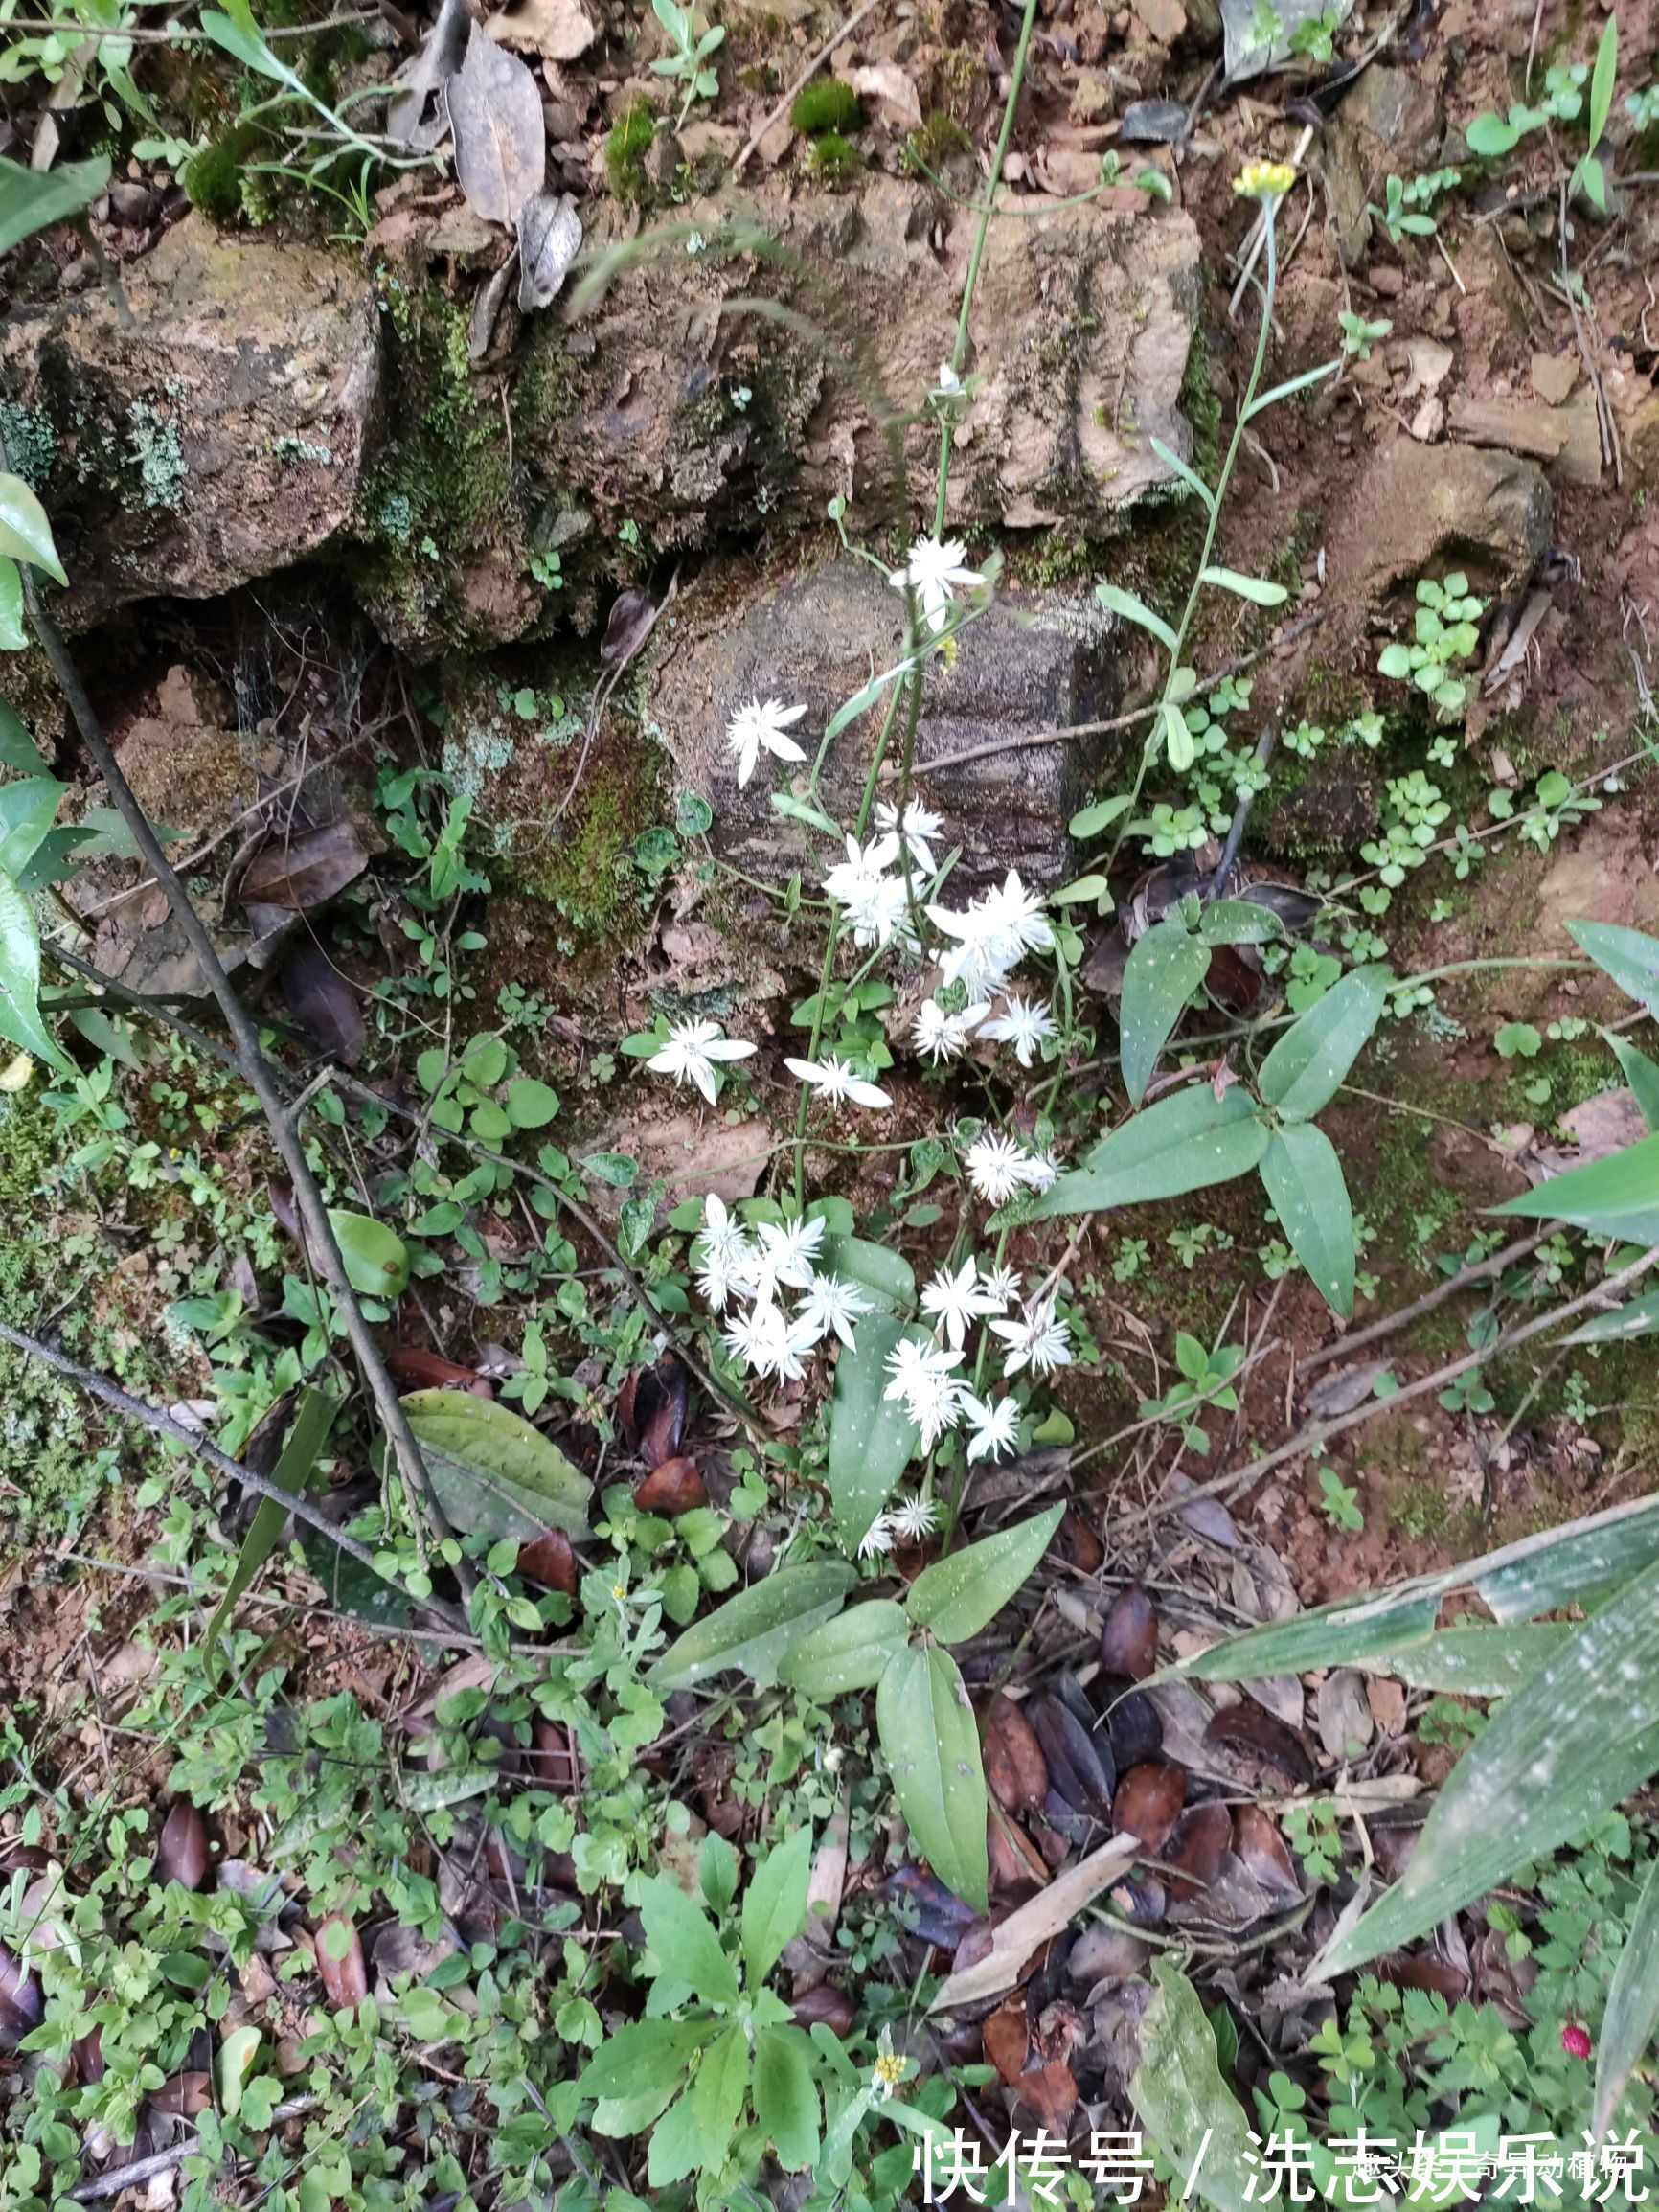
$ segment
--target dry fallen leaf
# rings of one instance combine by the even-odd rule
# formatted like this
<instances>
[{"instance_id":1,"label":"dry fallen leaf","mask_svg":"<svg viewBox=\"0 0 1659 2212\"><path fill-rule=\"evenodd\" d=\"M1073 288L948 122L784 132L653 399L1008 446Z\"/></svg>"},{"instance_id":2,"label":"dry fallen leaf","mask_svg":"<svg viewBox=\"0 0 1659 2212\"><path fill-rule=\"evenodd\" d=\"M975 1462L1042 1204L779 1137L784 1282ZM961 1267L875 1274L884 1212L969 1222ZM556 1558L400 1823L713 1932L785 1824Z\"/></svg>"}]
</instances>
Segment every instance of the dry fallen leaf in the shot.
<instances>
[{"instance_id":1,"label":"dry fallen leaf","mask_svg":"<svg viewBox=\"0 0 1659 2212\"><path fill-rule=\"evenodd\" d=\"M1120 1877L1143 1848L1136 1837L1118 1836L1053 1881L1049 1886L1016 1909L992 1931L989 1948L981 1958L952 1973L941 1987L929 2011L940 2011L993 1997L1015 1986L1026 1960L1041 1946L1062 1930L1092 1900Z\"/></svg>"},{"instance_id":2,"label":"dry fallen leaf","mask_svg":"<svg viewBox=\"0 0 1659 2212\"><path fill-rule=\"evenodd\" d=\"M294 836L273 837L249 863L239 881L238 896L244 904L306 911L315 908L354 881L367 866L368 855L356 828L348 820L341 820Z\"/></svg>"},{"instance_id":3,"label":"dry fallen leaf","mask_svg":"<svg viewBox=\"0 0 1659 2212\"><path fill-rule=\"evenodd\" d=\"M443 94L460 66L468 42L470 24L466 0L443 0L437 20L419 53L398 76L399 88L388 105L387 135L396 145L420 152L430 152L448 132L449 123Z\"/></svg>"},{"instance_id":4,"label":"dry fallen leaf","mask_svg":"<svg viewBox=\"0 0 1659 2212\"><path fill-rule=\"evenodd\" d=\"M456 175L471 210L485 219L515 230L522 210L543 190L547 143L539 93L528 66L485 35L473 35L468 40L465 60L447 85L447 102L454 141Z\"/></svg>"},{"instance_id":5,"label":"dry fallen leaf","mask_svg":"<svg viewBox=\"0 0 1659 2212\"><path fill-rule=\"evenodd\" d=\"M520 252L518 303L521 309L532 311L548 307L558 293L582 242L582 229L570 194L557 195L543 190L526 203L517 219Z\"/></svg>"},{"instance_id":6,"label":"dry fallen leaf","mask_svg":"<svg viewBox=\"0 0 1659 2212\"><path fill-rule=\"evenodd\" d=\"M875 100L885 111L887 118L908 128L920 128L922 120L919 97L909 75L896 62L884 62L853 68L849 72L847 80L858 95Z\"/></svg>"},{"instance_id":7,"label":"dry fallen leaf","mask_svg":"<svg viewBox=\"0 0 1659 2212\"><path fill-rule=\"evenodd\" d=\"M549 60L560 62L574 60L588 51L599 33L578 0L517 0L486 25L488 34L503 45L522 51L534 51Z\"/></svg>"}]
</instances>

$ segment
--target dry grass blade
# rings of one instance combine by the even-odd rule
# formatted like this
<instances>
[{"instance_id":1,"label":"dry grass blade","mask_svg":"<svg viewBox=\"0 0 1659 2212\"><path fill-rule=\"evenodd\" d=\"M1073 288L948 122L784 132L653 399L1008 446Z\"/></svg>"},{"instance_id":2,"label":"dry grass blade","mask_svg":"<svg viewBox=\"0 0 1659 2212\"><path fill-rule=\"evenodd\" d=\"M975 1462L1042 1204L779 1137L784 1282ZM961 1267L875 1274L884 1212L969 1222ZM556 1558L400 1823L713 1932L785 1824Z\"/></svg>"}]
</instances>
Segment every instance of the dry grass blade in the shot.
<instances>
[{"instance_id":1,"label":"dry grass blade","mask_svg":"<svg viewBox=\"0 0 1659 2212\"><path fill-rule=\"evenodd\" d=\"M1055 1879L1045 1889L1017 1908L994 1931L989 1951L974 1963L949 1975L929 2009L936 2012L994 1997L1017 1984L1023 1966L1036 1949L1063 1930L1093 1899L1118 1880L1144 1848L1135 1836L1117 1836Z\"/></svg>"}]
</instances>

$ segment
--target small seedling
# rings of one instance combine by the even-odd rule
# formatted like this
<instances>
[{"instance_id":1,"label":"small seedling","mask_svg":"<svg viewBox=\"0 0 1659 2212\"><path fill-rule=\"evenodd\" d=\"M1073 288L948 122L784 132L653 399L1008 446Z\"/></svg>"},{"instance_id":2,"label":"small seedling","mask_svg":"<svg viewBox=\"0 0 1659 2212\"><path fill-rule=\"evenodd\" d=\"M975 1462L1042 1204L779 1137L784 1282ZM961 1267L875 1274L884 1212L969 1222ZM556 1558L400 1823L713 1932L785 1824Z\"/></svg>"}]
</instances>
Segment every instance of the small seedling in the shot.
<instances>
[{"instance_id":1,"label":"small seedling","mask_svg":"<svg viewBox=\"0 0 1659 2212\"><path fill-rule=\"evenodd\" d=\"M681 81L684 87L678 124L683 125L694 99L713 99L719 88L716 70L704 65L725 39L724 28L716 25L698 35L694 8L678 6L678 0L652 0L653 11L673 43L673 51L651 61L653 74Z\"/></svg>"}]
</instances>

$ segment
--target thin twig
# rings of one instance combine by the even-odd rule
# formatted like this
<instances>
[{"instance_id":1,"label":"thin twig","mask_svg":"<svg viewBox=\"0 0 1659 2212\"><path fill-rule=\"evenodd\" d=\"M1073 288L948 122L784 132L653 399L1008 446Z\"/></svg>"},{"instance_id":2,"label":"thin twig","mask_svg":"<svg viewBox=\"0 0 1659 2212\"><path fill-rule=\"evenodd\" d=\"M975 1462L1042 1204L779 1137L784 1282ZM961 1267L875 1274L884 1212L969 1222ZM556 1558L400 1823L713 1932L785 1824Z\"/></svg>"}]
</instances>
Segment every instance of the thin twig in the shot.
<instances>
[{"instance_id":1,"label":"thin twig","mask_svg":"<svg viewBox=\"0 0 1659 2212\"><path fill-rule=\"evenodd\" d=\"M92 759L177 922L220 1008L236 1052L239 1071L253 1090L265 1116L273 1143L292 1183L308 1250L313 1253L339 1312L396 1458L408 1495L416 1543L424 1556L423 1508L432 1528L444 1538L453 1534L378 1346L349 1280L332 1222L299 1136L287 1119L284 1098L261 1048L258 1032L228 975L205 927L119 764L62 637L43 606L32 565L19 563L30 619ZM0 461L11 464L0 433Z\"/></svg>"},{"instance_id":2,"label":"thin twig","mask_svg":"<svg viewBox=\"0 0 1659 2212\"><path fill-rule=\"evenodd\" d=\"M69 2200L78 2202L90 2202L114 2196L174 2168L199 2149L199 2137L193 2129L190 2134L168 2148L78 2184L68 2192ZM272 2125L301 2116L316 2108L322 2100L317 2095L307 2093L280 2104L271 2114Z\"/></svg>"},{"instance_id":3,"label":"thin twig","mask_svg":"<svg viewBox=\"0 0 1659 2212\"><path fill-rule=\"evenodd\" d=\"M865 4L819 49L757 127L735 158L730 174L735 181L767 132L789 109L795 98L835 48L845 41L875 10L882 4L882 0L865 0Z\"/></svg>"},{"instance_id":4,"label":"thin twig","mask_svg":"<svg viewBox=\"0 0 1659 2212\"><path fill-rule=\"evenodd\" d=\"M1510 1266L1529 1256L1561 1225L1550 1222L1538 1231L1507 1246L1486 1259L1466 1267L1409 1305L1307 1355L1300 1363L1303 1374L1390 1335L1435 1310L1460 1292L1503 1272Z\"/></svg>"}]
</instances>

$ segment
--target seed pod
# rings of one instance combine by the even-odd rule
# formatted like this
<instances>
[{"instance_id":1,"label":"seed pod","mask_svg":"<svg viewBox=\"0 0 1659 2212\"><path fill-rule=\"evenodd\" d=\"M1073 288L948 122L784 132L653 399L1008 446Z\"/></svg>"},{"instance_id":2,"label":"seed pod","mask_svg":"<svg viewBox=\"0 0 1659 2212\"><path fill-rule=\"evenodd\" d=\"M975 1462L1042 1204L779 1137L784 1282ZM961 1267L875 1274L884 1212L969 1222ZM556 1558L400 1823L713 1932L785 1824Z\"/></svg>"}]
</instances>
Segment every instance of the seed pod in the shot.
<instances>
[{"instance_id":1,"label":"seed pod","mask_svg":"<svg viewBox=\"0 0 1659 2212\"><path fill-rule=\"evenodd\" d=\"M794 2001L792 2009L796 2022L807 2030L819 2023L826 2024L840 2040L846 2040L852 2033L856 2017L856 2009L852 1999L828 1981L807 1992Z\"/></svg>"},{"instance_id":2,"label":"seed pod","mask_svg":"<svg viewBox=\"0 0 1659 2212\"><path fill-rule=\"evenodd\" d=\"M1181 1813L1185 1799L1186 1776L1183 1769L1167 1761L1155 1760L1140 1764L1125 1774L1114 1796L1111 1813L1116 1830L1133 1835L1154 1855L1160 1854Z\"/></svg>"},{"instance_id":3,"label":"seed pod","mask_svg":"<svg viewBox=\"0 0 1659 2212\"><path fill-rule=\"evenodd\" d=\"M1141 1681L1155 1670L1158 1625L1156 1610L1148 1593L1138 1585L1131 1585L1117 1594L1107 1611L1101 1630L1101 1662L1103 1672Z\"/></svg>"},{"instance_id":4,"label":"seed pod","mask_svg":"<svg viewBox=\"0 0 1659 2212\"><path fill-rule=\"evenodd\" d=\"M1042 1804L1049 1786L1049 1773L1042 1748L1029 1721L1015 1702L1001 1692L989 1702L981 1724L982 1755L987 1785L996 1800L1010 1812L1015 1813Z\"/></svg>"},{"instance_id":5,"label":"seed pod","mask_svg":"<svg viewBox=\"0 0 1659 2212\"><path fill-rule=\"evenodd\" d=\"M208 1838L201 1812L185 1798L175 1800L163 1826L157 1847L155 1865L156 1877L164 1883L176 1882L188 1891L200 1891L206 1878L208 1866Z\"/></svg>"},{"instance_id":6,"label":"seed pod","mask_svg":"<svg viewBox=\"0 0 1659 2212\"><path fill-rule=\"evenodd\" d=\"M1102 1821L1110 1817L1114 1778L1101 1756L1092 1734L1057 1697L1047 1694L1032 1700L1031 1722L1047 1761L1050 1774L1060 1794L1076 1809L1092 1813Z\"/></svg>"},{"instance_id":7,"label":"seed pod","mask_svg":"<svg viewBox=\"0 0 1659 2212\"><path fill-rule=\"evenodd\" d=\"M661 1460L637 1487L633 1501L643 1511L671 1518L708 1503L708 1492L694 1460L677 1456Z\"/></svg>"}]
</instances>

